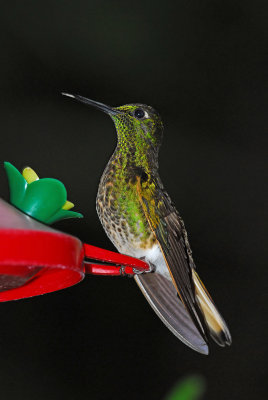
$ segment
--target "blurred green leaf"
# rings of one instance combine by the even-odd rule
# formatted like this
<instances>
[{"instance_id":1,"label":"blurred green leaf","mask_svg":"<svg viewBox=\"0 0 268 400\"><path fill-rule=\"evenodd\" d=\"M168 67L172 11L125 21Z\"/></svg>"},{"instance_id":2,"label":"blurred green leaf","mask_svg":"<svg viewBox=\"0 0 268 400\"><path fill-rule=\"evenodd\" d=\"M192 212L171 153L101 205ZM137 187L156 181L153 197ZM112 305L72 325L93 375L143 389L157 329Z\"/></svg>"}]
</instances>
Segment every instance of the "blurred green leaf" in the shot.
<instances>
[{"instance_id":1,"label":"blurred green leaf","mask_svg":"<svg viewBox=\"0 0 268 400\"><path fill-rule=\"evenodd\" d=\"M166 400L199 400L203 394L205 390L205 384L204 379L200 376L190 376L179 382L165 399Z\"/></svg>"}]
</instances>

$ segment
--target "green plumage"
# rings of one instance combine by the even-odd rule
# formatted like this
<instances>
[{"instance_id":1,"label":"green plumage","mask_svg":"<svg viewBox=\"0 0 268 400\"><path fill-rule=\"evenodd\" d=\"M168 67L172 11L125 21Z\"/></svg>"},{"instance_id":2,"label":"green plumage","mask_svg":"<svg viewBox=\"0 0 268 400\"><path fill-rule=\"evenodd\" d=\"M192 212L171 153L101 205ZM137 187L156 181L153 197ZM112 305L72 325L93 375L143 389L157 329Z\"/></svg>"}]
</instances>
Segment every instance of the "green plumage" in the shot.
<instances>
[{"instance_id":1,"label":"green plumage","mask_svg":"<svg viewBox=\"0 0 268 400\"><path fill-rule=\"evenodd\" d=\"M157 174L158 162L157 157L162 138L162 131L163 127L159 115L150 107L146 106L146 112L150 118L146 118L139 120L133 114L140 106L137 104L119 107L114 110L121 112L113 117L117 132L118 138L118 143L115 151L104 171L99 187L97 198L97 211L104 227L108 235L115 245L120 248L122 243L131 240L134 245L145 247L152 244L155 240L141 204L137 187L138 181L144 186L149 187L152 197L150 202L154 203L154 194L156 190L154 175ZM156 214L156 221L159 219Z\"/></svg>"}]
</instances>

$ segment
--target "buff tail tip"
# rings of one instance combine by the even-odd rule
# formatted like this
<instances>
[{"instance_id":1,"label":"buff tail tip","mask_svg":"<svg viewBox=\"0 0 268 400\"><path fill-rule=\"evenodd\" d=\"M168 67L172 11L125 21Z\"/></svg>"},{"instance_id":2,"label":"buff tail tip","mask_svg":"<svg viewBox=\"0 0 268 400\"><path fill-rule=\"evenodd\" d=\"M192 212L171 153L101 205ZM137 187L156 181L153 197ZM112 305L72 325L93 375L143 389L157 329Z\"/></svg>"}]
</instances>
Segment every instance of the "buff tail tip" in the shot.
<instances>
[{"instance_id":1,"label":"buff tail tip","mask_svg":"<svg viewBox=\"0 0 268 400\"><path fill-rule=\"evenodd\" d=\"M202 282L195 270L193 270L193 279L195 286L196 296L198 300L206 322L211 337L218 345L223 347L231 345L232 341L231 335L226 323L216 307L208 292Z\"/></svg>"}]
</instances>

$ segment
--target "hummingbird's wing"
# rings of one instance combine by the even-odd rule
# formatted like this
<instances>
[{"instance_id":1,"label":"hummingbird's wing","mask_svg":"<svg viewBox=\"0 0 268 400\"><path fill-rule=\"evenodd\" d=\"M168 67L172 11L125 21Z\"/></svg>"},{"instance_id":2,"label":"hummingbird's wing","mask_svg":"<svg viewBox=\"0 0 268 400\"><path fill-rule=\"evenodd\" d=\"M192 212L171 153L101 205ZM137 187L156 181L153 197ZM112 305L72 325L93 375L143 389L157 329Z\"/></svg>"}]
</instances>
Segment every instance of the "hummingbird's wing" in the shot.
<instances>
[{"instance_id":1,"label":"hummingbird's wing","mask_svg":"<svg viewBox=\"0 0 268 400\"><path fill-rule=\"evenodd\" d=\"M168 268L174 285L181 300L191 317L197 329L207 343L207 327L203 314L200 309L200 305L197 300L195 290L195 286L193 281L192 272L195 267L191 254L191 250L189 244L184 224L170 198L164 189L160 179L152 181L141 182L139 175L137 178L137 191L144 213L151 228L154 233L166 262Z\"/></svg>"}]
</instances>

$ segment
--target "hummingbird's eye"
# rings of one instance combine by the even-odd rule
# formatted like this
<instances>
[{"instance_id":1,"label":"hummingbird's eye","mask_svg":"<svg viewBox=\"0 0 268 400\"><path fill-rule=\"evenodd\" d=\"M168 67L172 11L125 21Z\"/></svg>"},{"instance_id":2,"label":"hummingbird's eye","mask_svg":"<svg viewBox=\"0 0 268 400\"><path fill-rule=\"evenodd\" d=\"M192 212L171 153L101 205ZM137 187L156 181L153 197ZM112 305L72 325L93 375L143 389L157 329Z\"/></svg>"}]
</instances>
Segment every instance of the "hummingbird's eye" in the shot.
<instances>
[{"instance_id":1,"label":"hummingbird's eye","mask_svg":"<svg viewBox=\"0 0 268 400\"><path fill-rule=\"evenodd\" d=\"M135 110L134 115L136 118L141 119L145 116L145 112L140 108L139 108Z\"/></svg>"}]
</instances>

